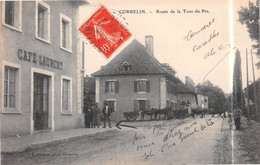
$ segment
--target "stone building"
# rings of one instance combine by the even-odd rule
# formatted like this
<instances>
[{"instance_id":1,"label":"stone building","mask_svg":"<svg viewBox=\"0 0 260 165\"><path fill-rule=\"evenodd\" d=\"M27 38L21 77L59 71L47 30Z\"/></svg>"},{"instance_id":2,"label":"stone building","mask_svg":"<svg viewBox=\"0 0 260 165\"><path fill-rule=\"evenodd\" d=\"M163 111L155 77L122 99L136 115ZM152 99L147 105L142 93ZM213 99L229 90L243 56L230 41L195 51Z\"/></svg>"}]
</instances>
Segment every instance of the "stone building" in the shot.
<instances>
[{"instance_id":1,"label":"stone building","mask_svg":"<svg viewBox=\"0 0 260 165\"><path fill-rule=\"evenodd\" d=\"M78 11L79 5L87 4L86 1L81 0L77 1L0 1L1 10L0 14L1 22L0 29L1 39L0 54L1 64L0 79L1 89L0 87L1 98L0 104L1 110L1 136L7 136L29 134L35 133L43 130L52 131L77 128L84 126L84 116L82 112L83 98L83 86L84 64L81 62L83 57L84 52L82 47L84 46L78 38L80 34L78 32Z\"/></svg>"},{"instance_id":2,"label":"stone building","mask_svg":"<svg viewBox=\"0 0 260 165\"><path fill-rule=\"evenodd\" d=\"M177 91L176 87L179 80L175 76L175 71L170 67L165 64L161 64L153 55L153 36L146 36L146 48L138 41L134 40L113 59L106 65L96 72L92 74L95 78L96 82L96 100L99 104L99 108L103 108L104 104L107 103L111 106L114 112L112 115L112 119L116 120L120 120L124 119L123 112L138 111L149 110L152 108L162 109L168 107L175 108L177 103Z\"/></svg>"}]
</instances>

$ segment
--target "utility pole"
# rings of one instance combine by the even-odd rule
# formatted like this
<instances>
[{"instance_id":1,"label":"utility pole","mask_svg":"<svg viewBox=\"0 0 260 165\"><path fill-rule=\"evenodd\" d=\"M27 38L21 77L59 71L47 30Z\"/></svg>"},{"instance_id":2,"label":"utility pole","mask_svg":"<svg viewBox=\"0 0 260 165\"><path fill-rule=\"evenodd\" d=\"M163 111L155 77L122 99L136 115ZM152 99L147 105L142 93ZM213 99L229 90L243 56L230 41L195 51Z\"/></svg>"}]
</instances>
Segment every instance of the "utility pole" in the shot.
<instances>
[{"instance_id":1,"label":"utility pole","mask_svg":"<svg viewBox=\"0 0 260 165\"><path fill-rule=\"evenodd\" d=\"M248 52L246 48L246 67L247 81L247 108L248 120L249 118L249 98L248 85L249 82L248 77Z\"/></svg>"},{"instance_id":2,"label":"utility pole","mask_svg":"<svg viewBox=\"0 0 260 165\"><path fill-rule=\"evenodd\" d=\"M255 87L256 83L255 80L254 65L253 57L252 48L251 51L251 55L252 65L253 77L254 91L254 95L255 109L255 115L258 116L257 113L257 105L256 90L256 85Z\"/></svg>"}]
</instances>

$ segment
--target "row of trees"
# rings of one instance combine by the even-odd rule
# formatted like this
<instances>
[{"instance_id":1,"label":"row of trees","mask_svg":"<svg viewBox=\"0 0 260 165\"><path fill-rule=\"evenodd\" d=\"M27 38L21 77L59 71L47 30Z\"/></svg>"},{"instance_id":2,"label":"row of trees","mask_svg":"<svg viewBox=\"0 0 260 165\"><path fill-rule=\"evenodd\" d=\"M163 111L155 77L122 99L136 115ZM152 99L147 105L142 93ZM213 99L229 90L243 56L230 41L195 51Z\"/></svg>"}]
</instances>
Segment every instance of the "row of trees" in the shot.
<instances>
[{"instance_id":1,"label":"row of trees","mask_svg":"<svg viewBox=\"0 0 260 165\"><path fill-rule=\"evenodd\" d=\"M217 113L222 113L226 111L230 112L230 102L226 97L222 89L217 86L215 86L208 80L204 81L206 82L200 83L195 87L198 89L204 93L204 94L208 96L209 100L209 108L213 108L215 109Z\"/></svg>"}]
</instances>

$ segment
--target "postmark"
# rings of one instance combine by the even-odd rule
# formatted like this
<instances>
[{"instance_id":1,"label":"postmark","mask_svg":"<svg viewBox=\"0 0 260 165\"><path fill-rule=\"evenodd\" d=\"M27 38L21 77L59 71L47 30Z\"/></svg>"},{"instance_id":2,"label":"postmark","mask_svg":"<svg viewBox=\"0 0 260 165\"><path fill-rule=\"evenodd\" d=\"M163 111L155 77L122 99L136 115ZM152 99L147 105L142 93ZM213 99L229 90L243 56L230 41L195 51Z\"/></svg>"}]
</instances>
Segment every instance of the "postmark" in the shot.
<instances>
[{"instance_id":1,"label":"postmark","mask_svg":"<svg viewBox=\"0 0 260 165\"><path fill-rule=\"evenodd\" d=\"M131 36L131 34L114 16L103 6L101 6L90 18L89 20L82 25L79 29L90 41L93 44L108 58L110 57L115 50Z\"/></svg>"}]
</instances>

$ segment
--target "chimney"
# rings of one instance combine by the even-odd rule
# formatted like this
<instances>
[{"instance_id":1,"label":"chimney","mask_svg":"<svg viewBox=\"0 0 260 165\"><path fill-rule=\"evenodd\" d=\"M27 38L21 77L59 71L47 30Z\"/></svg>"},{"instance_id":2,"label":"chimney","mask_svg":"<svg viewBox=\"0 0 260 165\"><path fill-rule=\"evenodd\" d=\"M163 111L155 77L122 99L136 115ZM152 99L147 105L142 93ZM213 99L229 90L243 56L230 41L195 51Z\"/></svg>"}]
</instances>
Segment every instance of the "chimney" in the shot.
<instances>
[{"instance_id":1,"label":"chimney","mask_svg":"<svg viewBox=\"0 0 260 165\"><path fill-rule=\"evenodd\" d=\"M151 35L147 35L149 36L145 36L145 45L148 52L153 56L154 56L154 52L153 41L153 36Z\"/></svg>"}]
</instances>

